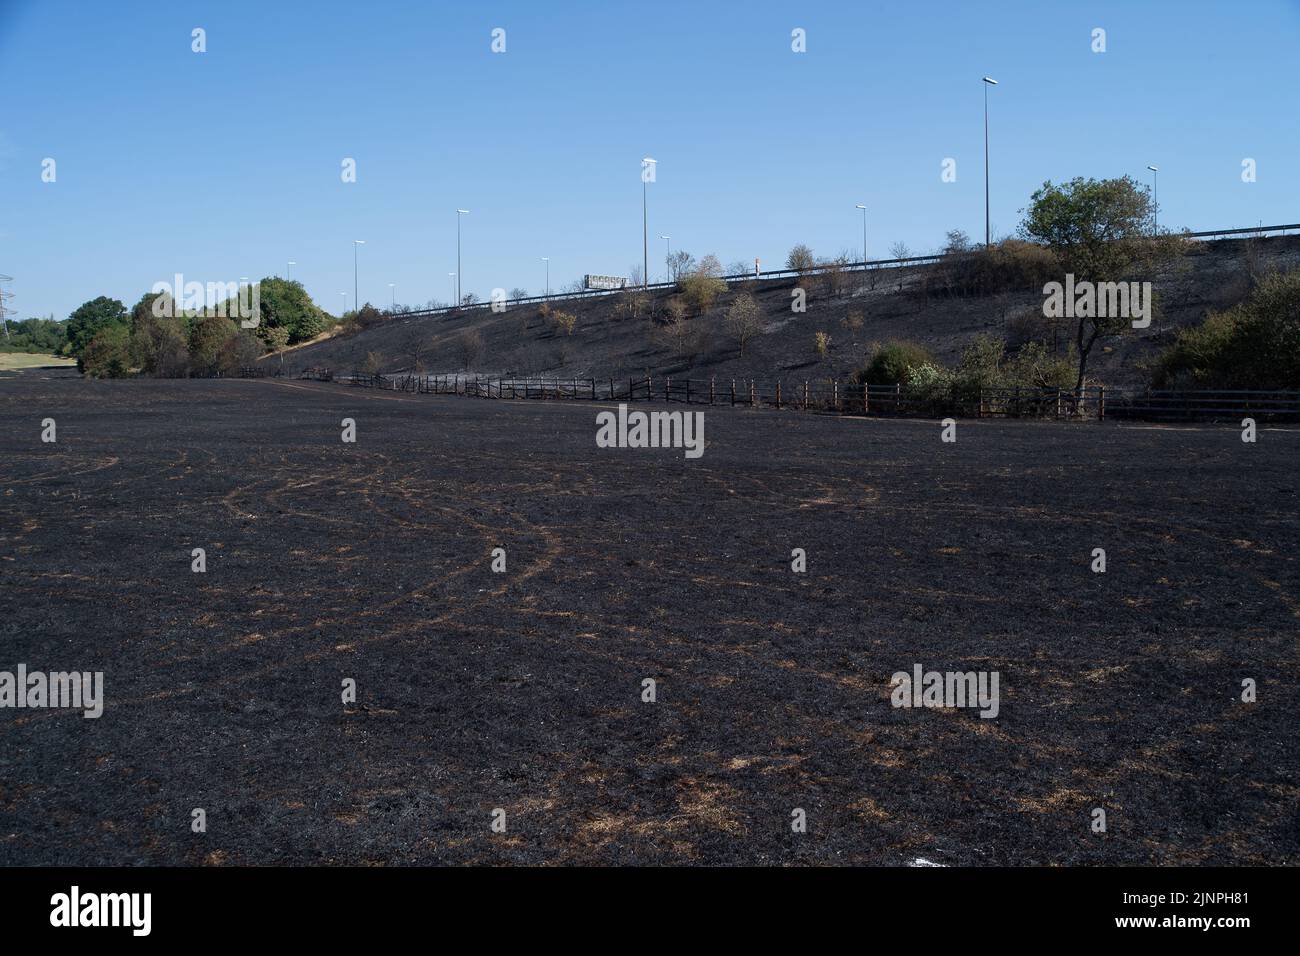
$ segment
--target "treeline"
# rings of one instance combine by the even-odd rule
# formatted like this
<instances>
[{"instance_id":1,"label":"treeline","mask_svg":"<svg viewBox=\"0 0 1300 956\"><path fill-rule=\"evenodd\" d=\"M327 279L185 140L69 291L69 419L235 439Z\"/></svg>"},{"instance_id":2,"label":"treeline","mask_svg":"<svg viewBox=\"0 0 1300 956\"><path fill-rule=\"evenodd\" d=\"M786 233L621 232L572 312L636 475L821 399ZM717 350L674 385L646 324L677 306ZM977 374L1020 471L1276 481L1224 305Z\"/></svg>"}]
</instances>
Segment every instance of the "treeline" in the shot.
<instances>
[{"instance_id":1,"label":"treeline","mask_svg":"<svg viewBox=\"0 0 1300 956\"><path fill-rule=\"evenodd\" d=\"M0 340L0 352L7 352L41 354L61 354L66 342L65 323L49 318L33 318L7 323L7 336Z\"/></svg>"},{"instance_id":2,"label":"treeline","mask_svg":"<svg viewBox=\"0 0 1300 956\"><path fill-rule=\"evenodd\" d=\"M81 305L66 320L61 354L77 358L78 368L88 376L111 378L141 375L160 377L208 376L234 373L266 354L313 338L328 328L334 320L316 305L299 282L269 277L258 282L256 326L243 329L239 301L236 297L201 309L183 309L166 293L147 293L129 311L121 301L102 296ZM246 294L246 305L255 297Z\"/></svg>"}]
</instances>

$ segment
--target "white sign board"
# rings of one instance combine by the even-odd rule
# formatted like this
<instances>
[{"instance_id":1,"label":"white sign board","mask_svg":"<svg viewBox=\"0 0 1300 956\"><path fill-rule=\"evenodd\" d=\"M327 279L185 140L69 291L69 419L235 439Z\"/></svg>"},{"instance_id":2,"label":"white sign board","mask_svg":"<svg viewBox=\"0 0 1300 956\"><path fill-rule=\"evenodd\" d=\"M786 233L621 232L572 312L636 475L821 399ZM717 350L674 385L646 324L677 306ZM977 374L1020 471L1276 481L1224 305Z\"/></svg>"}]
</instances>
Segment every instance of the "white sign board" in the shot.
<instances>
[{"instance_id":1,"label":"white sign board","mask_svg":"<svg viewBox=\"0 0 1300 956\"><path fill-rule=\"evenodd\" d=\"M588 289L620 289L625 288L628 284L628 278L612 276L588 274L584 276L584 287Z\"/></svg>"}]
</instances>

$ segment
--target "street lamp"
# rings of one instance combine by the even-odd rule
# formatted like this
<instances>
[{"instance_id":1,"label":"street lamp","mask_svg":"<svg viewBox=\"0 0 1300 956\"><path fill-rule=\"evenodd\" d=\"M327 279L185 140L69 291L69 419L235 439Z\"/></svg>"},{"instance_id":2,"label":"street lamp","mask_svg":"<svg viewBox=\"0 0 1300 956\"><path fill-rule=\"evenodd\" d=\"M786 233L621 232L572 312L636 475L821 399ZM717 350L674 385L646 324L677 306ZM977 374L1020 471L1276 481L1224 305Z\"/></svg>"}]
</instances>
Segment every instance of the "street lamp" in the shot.
<instances>
[{"instance_id":1,"label":"street lamp","mask_svg":"<svg viewBox=\"0 0 1300 956\"><path fill-rule=\"evenodd\" d=\"M855 208L862 210L863 228L863 256L864 270L867 259L867 224L866 207L864 203L855 204Z\"/></svg>"},{"instance_id":2,"label":"street lamp","mask_svg":"<svg viewBox=\"0 0 1300 956\"><path fill-rule=\"evenodd\" d=\"M666 241L666 269L667 279L669 282L673 281L671 259L671 236L665 235L660 235L660 238Z\"/></svg>"},{"instance_id":3,"label":"street lamp","mask_svg":"<svg viewBox=\"0 0 1300 956\"><path fill-rule=\"evenodd\" d=\"M346 314L347 310L347 292L341 292L339 293L343 298L344 302L342 314Z\"/></svg>"},{"instance_id":4,"label":"street lamp","mask_svg":"<svg viewBox=\"0 0 1300 956\"><path fill-rule=\"evenodd\" d=\"M457 209L457 272L453 274L456 276L456 304L458 307L461 303L461 282L460 278L461 264L461 216L470 212L464 209Z\"/></svg>"},{"instance_id":5,"label":"street lamp","mask_svg":"<svg viewBox=\"0 0 1300 956\"><path fill-rule=\"evenodd\" d=\"M1148 165L1147 169L1153 172L1153 219L1154 223L1153 232L1158 235L1158 167L1154 165Z\"/></svg>"},{"instance_id":6,"label":"street lamp","mask_svg":"<svg viewBox=\"0 0 1300 956\"><path fill-rule=\"evenodd\" d=\"M997 85L997 81L985 75L982 79L984 86L984 111L985 157L986 227L986 247L989 246L991 237L989 203L989 149L988 126L988 89L990 85Z\"/></svg>"},{"instance_id":7,"label":"street lamp","mask_svg":"<svg viewBox=\"0 0 1300 956\"><path fill-rule=\"evenodd\" d=\"M652 158L644 157L642 161L643 209L643 287L648 287L648 225L647 202L647 170L652 175L657 161Z\"/></svg>"},{"instance_id":8,"label":"street lamp","mask_svg":"<svg viewBox=\"0 0 1300 956\"><path fill-rule=\"evenodd\" d=\"M291 270L292 266L297 264L296 261L289 260L287 264L286 277L286 281L291 281Z\"/></svg>"},{"instance_id":9,"label":"street lamp","mask_svg":"<svg viewBox=\"0 0 1300 956\"><path fill-rule=\"evenodd\" d=\"M549 299L549 257L541 257L542 261L546 264L545 268L546 272L545 293L545 297Z\"/></svg>"},{"instance_id":10,"label":"street lamp","mask_svg":"<svg viewBox=\"0 0 1300 956\"><path fill-rule=\"evenodd\" d=\"M358 283L357 247L361 244L365 244L365 240L353 240L354 250L354 293L353 300L354 304L359 304Z\"/></svg>"},{"instance_id":11,"label":"street lamp","mask_svg":"<svg viewBox=\"0 0 1300 956\"><path fill-rule=\"evenodd\" d=\"M456 282L457 272L449 272L448 274L450 279L452 280L451 285L452 285L453 297L457 294L457 286ZM458 307L459 303L453 301L453 308Z\"/></svg>"},{"instance_id":12,"label":"street lamp","mask_svg":"<svg viewBox=\"0 0 1300 956\"><path fill-rule=\"evenodd\" d=\"M395 283L388 283L390 290L390 311L395 311Z\"/></svg>"}]
</instances>

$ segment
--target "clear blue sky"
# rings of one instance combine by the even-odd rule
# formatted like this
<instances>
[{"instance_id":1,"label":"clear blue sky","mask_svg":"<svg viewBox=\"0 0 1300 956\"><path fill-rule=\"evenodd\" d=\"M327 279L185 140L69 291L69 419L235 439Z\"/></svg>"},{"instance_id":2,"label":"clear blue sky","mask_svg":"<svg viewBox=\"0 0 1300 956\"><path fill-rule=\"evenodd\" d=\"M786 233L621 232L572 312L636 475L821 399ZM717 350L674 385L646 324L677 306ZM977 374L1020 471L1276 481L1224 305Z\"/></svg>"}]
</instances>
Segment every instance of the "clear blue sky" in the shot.
<instances>
[{"instance_id":1,"label":"clear blue sky","mask_svg":"<svg viewBox=\"0 0 1300 956\"><path fill-rule=\"evenodd\" d=\"M386 304L394 281L399 303L450 298L457 206L471 210L464 220L464 289L485 296L496 286L541 292L546 254L554 289L586 272L625 275L641 258L641 156L659 159L658 181L650 186L651 274L663 273L663 232L691 253L779 267L796 241L823 255L861 248L860 201L868 204L869 253L880 258L900 239L918 253L934 250L950 227L983 237L982 74L991 74L992 215L995 234L1014 231L1030 192L1045 179L1131 174L1147 181L1146 164L1159 164L1162 224L1204 229L1300 220L1300 124L1297 120L1300 0L1137 2L596 2L458 3L84 2L0 0L0 273L12 274L17 316L67 313L100 293L131 303L176 272L203 283L283 273L287 259L318 303L336 313L352 287L352 239L361 238L361 299ZM358 183L339 181L343 157L357 159ZM206 28L208 52L191 53L191 29ZM943 158L957 159L957 183L940 182ZM490 52L492 28L506 29L507 53ZM807 53L790 52L794 27L807 30ZM1090 51L1094 27L1107 30L1107 53ZM43 158L57 161L57 183L41 183ZM1240 181L1245 156L1258 163L1257 183Z\"/></svg>"}]
</instances>

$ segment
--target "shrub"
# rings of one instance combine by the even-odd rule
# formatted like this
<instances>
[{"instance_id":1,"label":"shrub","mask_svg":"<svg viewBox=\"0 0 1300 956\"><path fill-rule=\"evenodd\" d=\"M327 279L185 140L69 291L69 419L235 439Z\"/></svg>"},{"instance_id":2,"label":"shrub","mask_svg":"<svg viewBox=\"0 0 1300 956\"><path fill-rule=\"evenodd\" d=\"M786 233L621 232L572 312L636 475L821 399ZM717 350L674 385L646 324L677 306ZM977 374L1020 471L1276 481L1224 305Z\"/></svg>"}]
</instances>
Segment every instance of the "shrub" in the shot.
<instances>
[{"instance_id":1,"label":"shrub","mask_svg":"<svg viewBox=\"0 0 1300 956\"><path fill-rule=\"evenodd\" d=\"M100 328L83 347L79 362L86 376L98 378L116 378L128 375L131 367L129 349L129 333L127 327L121 324L109 324Z\"/></svg>"},{"instance_id":2,"label":"shrub","mask_svg":"<svg viewBox=\"0 0 1300 956\"><path fill-rule=\"evenodd\" d=\"M814 336L814 342L817 353L822 360L829 358L831 341L831 337L827 332L821 331L817 331Z\"/></svg>"},{"instance_id":3,"label":"shrub","mask_svg":"<svg viewBox=\"0 0 1300 956\"><path fill-rule=\"evenodd\" d=\"M1222 313L1212 313L1201 325L1182 331L1175 343L1160 356L1153 371L1154 383L1162 387L1192 387L1238 389L1300 389L1300 270L1266 275L1248 300Z\"/></svg>"},{"instance_id":4,"label":"shrub","mask_svg":"<svg viewBox=\"0 0 1300 956\"><path fill-rule=\"evenodd\" d=\"M193 369L200 374L212 374L220 371L222 349L230 339L236 336L239 330L235 322L227 318L218 316L210 316L196 319L190 331L189 342L190 363Z\"/></svg>"},{"instance_id":5,"label":"shrub","mask_svg":"<svg viewBox=\"0 0 1300 956\"><path fill-rule=\"evenodd\" d=\"M130 353L133 364L144 374L159 377L178 377L186 374L189 366L189 359L184 321L180 319L154 317L150 314L138 316L130 338Z\"/></svg>"},{"instance_id":6,"label":"shrub","mask_svg":"<svg viewBox=\"0 0 1300 956\"><path fill-rule=\"evenodd\" d=\"M455 351L463 369L468 369L477 363L483 352L484 342L481 333L476 329L468 329L461 332L455 340ZM556 313L557 317L565 313Z\"/></svg>"},{"instance_id":7,"label":"shrub","mask_svg":"<svg viewBox=\"0 0 1300 956\"><path fill-rule=\"evenodd\" d=\"M737 296L728 309L724 321L728 333L737 343L742 356L749 341L762 331L761 311L756 299L748 293L742 293Z\"/></svg>"},{"instance_id":8,"label":"shrub","mask_svg":"<svg viewBox=\"0 0 1300 956\"><path fill-rule=\"evenodd\" d=\"M564 311L556 310L551 315L551 320L556 330L566 335L571 335L576 325L577 319L575 315Z\"/></svg>"},{"instance_id":9,"label":"shrub","mask_svg":"<svg viewBox=\"0 0 1300 956\"><path fill-rule=\"evenodd\" d=\"M930 352L923 346L917 343L903 340L892 340L875 349L867 366L855 375L855 382L876 385L909 384L915 369L927 365L938 367Z\"/></svg>"},{"instance_id":10,"label":"shrub","mask_svg":"<svg viewBox=\"0 0 1300 956\"><path fill-rule=\"evenodd\" d=\"M793 247L788 255L786 265L786 269L797 271L802 275L812 269L815 265L815 260L812 251L807 245L800 243Z\"/></svg>"},{"instance_id":11,"label":"shrub","mask_svg":"<svg viewBox=\"0 0 1300 956\"><path fill-rule=\"evenodd\" d=\"M711 309L718 297L728 289L726 282L716 276L697 270L679 281L678 286L681 296L693 313L698 315Z\"/></svg>"},{"instance_id":12,"label":"shrub","mask_svg":"<svg viewBox=\"0 0 1300 956\"><path fill-rule=\"evenodd\" d=\"M1065 355L1054 355L1043 342L1031 342L1021 348L1003 367L1006 384L1019 387L1072 389L1076 384L1078 357L1073 345Z\"/></svg>"}]
</instances>

